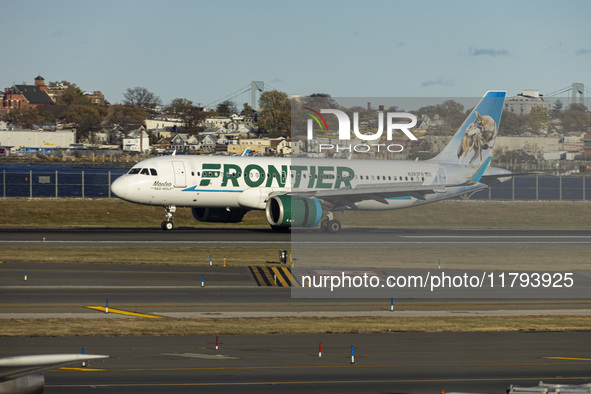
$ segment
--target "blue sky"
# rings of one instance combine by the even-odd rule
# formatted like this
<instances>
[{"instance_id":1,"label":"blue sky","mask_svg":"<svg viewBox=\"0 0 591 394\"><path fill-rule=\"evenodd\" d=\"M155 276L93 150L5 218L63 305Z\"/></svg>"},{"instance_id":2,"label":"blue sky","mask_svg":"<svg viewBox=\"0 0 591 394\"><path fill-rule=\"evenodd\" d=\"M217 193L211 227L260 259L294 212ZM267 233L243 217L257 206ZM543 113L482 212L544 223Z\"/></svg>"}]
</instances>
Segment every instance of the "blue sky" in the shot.
<instances>
[{"instance_id":1,"label":"blue sky","mask_svg":"<svg viewBox=\"0 0 591 394\"><path fill-rule=\"evenodd\" d=\"M178 97L206 105L225 97L256 80L289 94L328 93L336 97L475 97L490 89L504 89L512 96L524 89L538 89L545 95L579 81L591 87L591 28L589 22L591 2L587 1L414 1L242 1L136 0L74 1L70 0L34 1L21 0L0 2L1 69L0 82L1 88L25 81L30 84L39 73L48 81L67 80L88 91L101 90L112 104L121 102L126 88L144 87L161 97L165 104ZM233 99L240 105L250 99L248 93Z\"/></svg>"}]
</instances>

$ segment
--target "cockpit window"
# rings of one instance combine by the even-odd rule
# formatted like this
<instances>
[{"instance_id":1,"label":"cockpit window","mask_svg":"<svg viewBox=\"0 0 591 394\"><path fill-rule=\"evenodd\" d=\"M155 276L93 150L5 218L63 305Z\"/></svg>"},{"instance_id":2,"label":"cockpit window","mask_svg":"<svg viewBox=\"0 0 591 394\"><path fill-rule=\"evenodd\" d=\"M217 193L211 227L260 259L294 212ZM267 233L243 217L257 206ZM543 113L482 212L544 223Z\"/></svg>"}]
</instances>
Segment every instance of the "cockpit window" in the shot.
<instances>
[{"instance_id":1,"label":"cockpit window","mask_svg":"<svg viewBox=\"0 0 591 394\"><path fill-rule=\"evenodd\" d=\"M146 175L157 176L158 175L156 169L150 168L133 168L127 173L130 174L139 174Z\"/></svg>"}]
</instances>

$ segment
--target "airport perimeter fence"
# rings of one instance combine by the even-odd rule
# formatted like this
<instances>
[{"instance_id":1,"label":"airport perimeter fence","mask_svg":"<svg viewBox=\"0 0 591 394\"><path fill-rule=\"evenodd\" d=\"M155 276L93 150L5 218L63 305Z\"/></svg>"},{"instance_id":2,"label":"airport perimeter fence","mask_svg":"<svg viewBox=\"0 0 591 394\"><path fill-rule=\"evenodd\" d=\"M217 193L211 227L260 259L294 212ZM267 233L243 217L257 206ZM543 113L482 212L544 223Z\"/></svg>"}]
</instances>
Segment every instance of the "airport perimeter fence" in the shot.
<instances>
[{"instance_id":1,"label":"airport perimeter fence","mask_svg":"<svg viewBox=\"0 0 591 394\"><path fill-rule=\"evenodd\" d=\"M44 197L69 197L92 198L109 198L113 197L110 186L114 180L128 171L124 169L118 170L91 169L59 171L38 171L34 170L22 171L15 171L3 169L2 174L2 197L27 197L31 198Z\"/></svg>"},{"instance_id":2,"label":"airport perimeter fence","mask_svg":"<svg viewBox=\"0 0 591 394\"><path fill-rule=\"evenodd\" d=\"M53 171L41 170L17 170L3 169L1 176L2 190L1 197L26 197L30 198L49 197L113 198L110 187L114 180L129 170L123 169L106 170L102 169L58 170ZM558 176L537 175L533 176L516 177L493 187L462 197L472 200L548 200L585 201L591 198L591 180L587 181L586 176Z\"/></svg>"}]
</instances>

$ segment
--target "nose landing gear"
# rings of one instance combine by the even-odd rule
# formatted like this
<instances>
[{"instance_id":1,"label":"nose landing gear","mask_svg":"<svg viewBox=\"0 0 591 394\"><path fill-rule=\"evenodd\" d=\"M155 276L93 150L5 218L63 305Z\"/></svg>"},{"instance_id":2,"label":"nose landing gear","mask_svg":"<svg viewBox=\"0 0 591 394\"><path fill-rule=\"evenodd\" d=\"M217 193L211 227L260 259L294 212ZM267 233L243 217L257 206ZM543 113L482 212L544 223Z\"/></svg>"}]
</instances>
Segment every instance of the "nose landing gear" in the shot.
<instances>
[{"instance_id":1,"label":"nose landing gear","mask_svg":"<svg viewBox=\"0 0 591 394\"><path fill-rule=\"evenodd\" d=\"M174 225L172 221L173 217L173 215L176 211L176 206L172 205L164 207L166 211L166 220L161 223L161 229L165 231L169 231L173 229Z\"/></svg>"}]
</instances>

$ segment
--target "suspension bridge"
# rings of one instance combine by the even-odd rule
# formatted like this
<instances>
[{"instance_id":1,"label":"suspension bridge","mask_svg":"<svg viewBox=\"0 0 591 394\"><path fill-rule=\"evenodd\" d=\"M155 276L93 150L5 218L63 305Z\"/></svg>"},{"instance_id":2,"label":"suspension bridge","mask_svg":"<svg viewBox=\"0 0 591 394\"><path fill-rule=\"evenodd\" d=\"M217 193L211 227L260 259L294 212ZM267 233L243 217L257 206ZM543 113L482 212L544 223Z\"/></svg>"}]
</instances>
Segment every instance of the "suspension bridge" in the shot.
<instances>
[{"instance_id":1,"label":"suspension bridge","mask_svg":"<svg viewBox=\"0 0 591 394\"><path fill-rule=\"evenodd\" d=\"M260 94L266 90L279 90L262 81L251 81L250 83L223 97L206 105L209 108L217 104L227 100L233 100L238 97L250 94L250 105L253 109L257 109L258 105L257 95L260 98ZM569 104L576 103L585 105L585 100L586 94L591 96L591 90L582 83L575 82L570 85L552 92L548 94L544 94L544 97L551 98L569 98L570 100Z\"/></svg>"}]
</instances>

